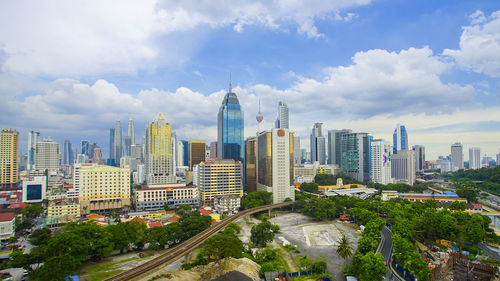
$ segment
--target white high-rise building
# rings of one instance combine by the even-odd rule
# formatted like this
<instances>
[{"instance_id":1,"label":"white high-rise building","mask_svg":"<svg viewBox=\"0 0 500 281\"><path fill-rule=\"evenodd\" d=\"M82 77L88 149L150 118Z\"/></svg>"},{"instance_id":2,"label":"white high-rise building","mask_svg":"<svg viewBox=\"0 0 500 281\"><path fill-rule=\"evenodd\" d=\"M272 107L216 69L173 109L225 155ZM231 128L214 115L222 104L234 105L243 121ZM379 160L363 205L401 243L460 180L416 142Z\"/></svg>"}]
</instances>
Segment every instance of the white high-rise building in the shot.
<instances>
[{"instance_id":1,"label":"white high-rise building","mask_svg":"<svg viewBox=\"0 0 500 281\"><path fill-rule=\"evenodd\" d=\"M82 167L93 167L99 164L95 163L75 163L73 167L73 188L68 190L67 193L67 197L71 199L77 198L79 197L80 185L80 171Z\"/></svg>"},{"instance_id":2,"label":"white high-rise building","mask_svg":"<svg viewBox=\"0 0 500 281\"><path fill-rule=\"evenodd\" d=\"M322 165L326 164L325 138L323 137L322 132L322 123L315 123L312 129L312 132L310 136L311 158L311 162L313 163L317 161Z\"/></svg>"},{"instance_id":3,"label":"white high-rise building","mask_svg":"<svg viewBox=\"0 0 500 281\"><path fill-rule=\"evenodd\" d=\"M51 137L45 137L43 140L38 142L36 148L35 169L41 171L49 170L49 173L56 174L59 170L59 160L60 148L58 143L52 141Z\"/></svg>"},{"instance_id":4,"label":"white high-rise building","mask_svg":"<svg viewBox=\"0 0 500 281\"><path fill-rule=\"evenodd\" d=\"M469 168L472 169L480 169L481 167L481 159L480 148L476 147L474 147L469 149Z\"/></svg>"},{"instance_id":5,"label":"white high-rise building","mask_svg":"<svg viewBox=\"0 0 500 281\"><path fill-rule=\"evenodd\" d=\"M451 155L452 171L456 171L464 168L463 165L463 148L461 143L455 143L451 145Z\"/></svg>"},{"instance_id":6,"label":"white high-rise building","mask_svg":"<svg viewBox=\"0 0 500 281\"><path fill-rule=\"evenodd\" d=\"M294 158L294 166L298 166L301 165L301 155L300 140L300 136L294 136L293 142Z\"/></svg>"},{"instance_id":7,"label":"white high-rise building","mask_svg":"<svg viewBox=\"0 0 500 281\"><path fill-rule=\"evenodd\" d=\"M36 146L38 142L40 137L40 133L38 132L30 131L28 137L28 141L27 162L27 170L30 171L34 169L35 168L36 154Z\"/></svg>"},{"instance_id":8,"label":"white high-rise building","mask_svg":"<svg viewBox=\"0 0 500 281\"><path fill-rule=\"evenodd\" d=\"M371 141L371 180L376 183L385 184L392 183L391 172L391 163L392 145L388 142L381 139L375 139Z\"/></svg>"},{"instance_id":9,"label":"white high-rise building","mask_svg":"<svg viewBox=\"0 0 500 281\"><path fill-rule=\"evenodd\" d=\"M188 149L183 147L185 146L184 145L182 141L177 141L177 160L178 166L184 166L184 149ZM216 157L215 155L214 157Z\"/></svg>"},{"instance_id":10,"label":"white high-rise building","mask_svg":"<svg viewBox=\"0 0 500 281\"><path fill-rule=\"evenodd\" d=\"M392 178L394 178L395 182L402 183L406 183L410 185L414 184L416 180L415 161L415 151L411 150L400 150L397 154L393 154L391 163L392 167L391 172Z\"/></svg>"},{"instance_id":11,"label":"white high-rise building","mask_svg":"<svg viewBox=\"0 0 500 281\"><path fill-rule=\"evenodd\" d=\"M276 120L275 127L278 128L289 129L289 113L288 108L286 103L282 101L280 101L278 107L278 116Z\"/></svg>"}]
</instances>

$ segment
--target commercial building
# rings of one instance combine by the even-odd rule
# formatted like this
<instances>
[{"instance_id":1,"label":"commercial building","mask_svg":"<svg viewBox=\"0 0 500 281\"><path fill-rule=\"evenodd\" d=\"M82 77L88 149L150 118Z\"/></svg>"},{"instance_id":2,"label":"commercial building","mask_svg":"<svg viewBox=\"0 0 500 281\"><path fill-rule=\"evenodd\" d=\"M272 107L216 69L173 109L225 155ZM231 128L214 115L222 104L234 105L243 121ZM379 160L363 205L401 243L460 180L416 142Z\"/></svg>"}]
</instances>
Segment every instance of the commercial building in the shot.
<instances>
[{"instance_id":1,"label":"commercial building","mask_svg":"<svg viewBox=\"0 0 500 281\"><path fill-rule=\"evenodd\" d=\"M244 162L245 153L244 148L244 114L236 94L232 92L232 86L230 81L229 90L222 102L218 115L218 133L217 156L221 159L232 159L236 161Z\"/></svg>"},{"instance_id":2,"label":"commercial building","mask_svg":"<svg viewBox=\"0 0 500 281\"><path fill-rule=\"evenodd\" d=\"M12 212L7 212L5 213L0 213L0 240L6 240L13 236L14 236L15 227L14 226L15 218L15 214Z\"/></svg>"},{"instance_id":3,"label":"commercial building","mask_svg":"<svg viewBox=\"0 0 500 281\"><path fill-rule=\"evenodd\" d=\"M362 182L366 182L370 180L370 136L366 133L345 133L341 135L341 167L350 177Z\"/></svg>"},{"instance_id":4,"label":"commercial building","mask_svg":"<svg viewBox=\"0 0 500 281\"><path fill-rule=\"evenodd\" d=\"M114 128L110 128L109 133L109 157L107 161L107 164L113 166L115 165L115 160L114 141L114 133L115 129Z\"/></svg>"},{"instance_id":5,"label":"commercial building","mask_svg":"<svg viewBox=\"0 0 500 281\"><path fill-rule=\"evenodd\" d=\"M293 164L293 134L286 129L277 129L275 128L270 131L259 132L257 139L257 186L258 190L264 190L272 193L273 199L273 203L278 203L283 202L287 197L294 201L294 188L293 181L294 177Z\"/></svg>"},{"instance_id":6,"label":"commercial building","mask_svg":"<svg viewBox=\"0 0 500 281\"><path fill-rule=\"evenodd\" d=\"M43 140L38 142L36 148L35 169L39 171L43 171L48 170L50 174L56 174L59 170L59 158L60 148L59 144L55 142L49 137L45 137Z\"/></svg>"},{"instance_id":7,"label":"commercial building","mask_svg":"<svg viewBox=\"0 0 500 281\"><path fill-rule=\"evenodd\" d=\"M342 163L341 158L342 160L342 154L341 149L342 147L341 142L343 133L344 134L348 134L352 133L352 130L347 129L344 129L340 130L329 130L328 133L328 164L332 165L336 165L340 167Z\"/></svg>"},{"instance_id":8,"label":"commercial building","mask_svg":"<svg viewBox=\"0 0 500 281\"><path fill-rule=\"evenodd\" d=\"M416 180L415 161L415 151L411 150L401 150L396 154L392 154L392 171L391 169L392 178L394 178L395 182L401 183L405 183L410 185L414 184Z\"/></svg>"},{"instance_id":9,"label":"commercial building","mask_svg":"<svg viewBox=\"0 0 500 281\"><path fill-rule=\"evenodd\" d=\"M382 184L392 183L391 172L391 167L392 147L389 142L385 141L382 139L371 139L371 181Z\"/></svg>"},{"instance_id":10,"label":"commercial building","mask_svg":"<svg viewBox=\"0 0 500 281\"><path fill-rule=\"evenodd\" d=\"M312 132L310 136L310 142L311 162L313 163L317 161L322 165L326 164L325 141L325 139L322 135L322 123L315 123L312 129Z\"/></svg>"},{"instance_id":11,"label":"commercial building","mask_svg":"<svg viewBox=\"0 0 500 281\"><path fill-rule=\"evenodd\" d=\"M294 136L293 142L294 150L294 166L298 166L301 165L302 161L301 160L301 155L300 140L300 136L296 135L298 136Z\"/></svg>"},{"instance_id":12,"label":"commercial building","mask_svg":"<svg viewBox=\"0 0 500 281\"><path fill-rule=\"evenodd\" d=\"M417 172L423 172L425 169L425 146L421 145L414 145L413 147L413 151L415 151L415 167Z\"/></svg>"},{"instance_id":13,"label":"commercial building","mask_svg":"<svg viewBox=\"0 0 500 281\"><path fill-rule=\"evenodd\" d=\"M121 159L123 151L122 144L122 131L121 124L120 120L117 120L115 124L114 132L113 145L113 149L114 161L115 165L119 165L120 157Z\"/></svg>"},{"instance_id":14,"label":"commercial building","mask_svg":"<svg viewBox=\"0 0 500 281\"><path fill-rule=\"evenodd\" d=\"M275 122L275 128L289 129L289 113L288 108L286 103L282 101L280 101L278 105L278 116Z\"/></svg>"},{"instance_id":15,"label":"commercial building","mask_svg":"<svg viewBox=\"0 0 500 281\"><path fill-rule=\"evenodd\" d=\"M93 149L92 159L92 163L101 164L102 162L102 152L100 147L99 146L95 146Z\"/></svg>"},{"instance_id":16,"label":"commercial building","mask_svg":"<svg viewBox=\"0 0 500 281\"><path fill-rule=\"evenodd\" d=\"M469 168L472 169L480 169L481 167L481 163L480 148L476 147L472 147L474 148L469 148Z\"/></svg>"},{"instance_id":17,"label":"commercial building","mask_svg":"<svg viewBox=\"0 0 500 281\"><path fill-rule=\"evenodd\" d=\"M15 189L19 180L19 176L18 172L19 168L18 158L19 142L19 133L8 128L3 128L0 134L0 188L5 189Z\"/></svg>"},{"instance_id":18,"label":"commercial building","mask_svg":"<svg viewBox=\"0 0 500 281\"><path fill-rule=\"evenodd\" d=\"M176 182L176 178L174 170L172 149L171 144L171 125L165 121L165 119L160 112L155 119L147 125L146 130L145 157L146 161L145 165L146 169L146 178L148 185L157 184L174 183Z\"/></svg>"},{"instance_id":19,"label":"commercial building","mask_svg":"<svg viewBox=\"0 0 500 281\"><path fill-rule=\"evenodd\" d=\"M247 190L245 190L247 193L257 191L256 172L256 165L257 141L256 137L251 137L246 139L245 144L245 160L246 158L245 167L245 173L246 179L245 183Z\"/></svg>"},{"instance_id":20,"label":"commercial building","mask_svg":"<svg viewBox=\"0 0 500 281\"><path fill-rule=\"evenodd\" d=\"M464 168L463 159L463 148L461 143L455 143L451 145L451 155L452 171L456 171Z\"/></svg>"},{"instance_id":21,"label":"commercial building","mask_svg":"<svg viewBox=\"0 0 500 281\"><path fill-rule=\"evenodd\" d=\"M237 213L241 205L241 196L232 194L234 195L219 195L214 197L214 208L216 212L222 215L231 215Z\"/></svg>"},{"instance_id":22,"label":"commercial building","mask_svg":"<svg viewBox=\"0 0 500 281\"><path fill-rule=\"evenodd\" d=\"M393 153L395 154L399 152L397 151L404 150L408 150L408 137L406 129L404 125L397 124L393 134Z\"/></svg>"},{"instance_id":23,"label":"commercial building","mask_svg":"<svg viewBox=\"0 0 500 281\"><path fill-rule=\"evenodd\" d=\"M40 137L40 133L38 132L30 131L28 135L28 140L27 161L27 170L30 171L34 169L36 153L36 146L38 142Z\"/></svg>"},{"instance_id":24,"label":"commercial building","mask_svg":"<svg viewBox=\"0 0 500 281\"><path fill-rule=\"evenodd\" d=\"M81 217L81 212L80 205L74 202L64 202L66 201L55 202L51 202L47 208L47 219L50 221L57 220L60 218L66 218L70 221L75 220Z\"/></svg>"},{"instance_id":25,"label":"commercial building","mask_svg":"<svg viewBox=\"0 0 500 281\"><path fill-rule=\"evenodd\" d=\"M335 175L340 173L341 169L336 165L320 165L319 162L316 162L312 164L306 164L298 166L294 166L294 181L299 183L308 182L312 182L317 174L328 174Z\"/></svg>"},{"instance_id":26,"label":"commercial building","mask_svg":"<svg viewBox=\"0 0 500 281\"><path fill-rule=\"evenodd\" d=\"M82 210L86 210L87 212L96 211L108 211L112 209L117 209L122 208L125 206L130 206L130 172L129 168L123 168L101 165L97 165L95 166L82 166L79 171L80 175L79 199Z\"/></svg>"},{"instance_id":27,"label":"commercial building","mask_svg":"<svg viewBox=\"0 0 500 281\"><path fill-rule=\"evenodd\" d=\"M124 139L124 145L125 147L124 152L125 154L124 155L128 157L131 157L131 146L134 145L135 145L135 139L134 124L132 118L130 118L128 122L127 131L127 135Z\"/></svg>"},{"instance_id":28,"label":"commercial building","mask_svg":"<svg viewBox=\"0 0 500 281\"><path fill-rule=\"evenodd\" d=\"M32 176L23 180L23 203L39 203L46 199L47 181L47 176Z\"/></svg>"},{"instance_id":29,"label":"commercial building","mask_svg":"<svg viewBox=\"0 0 500 281\"><path fill-rule=\"evenodd\" d=\"M426 194L404 193L399 193L398 196L400 198L406 199L412 202L418 201L423 202L429 200L435 200L439 202L451 203L452 202L456 201L463 202L467 203L467 199L458 197L458 195L452 192L446 191L442 194Z\"/></svg>"},{"instance_id":30,"label":"commercial building","mask_svg":"<svg viewBox=\"0 0 500 281\"><path fill-rule=\"evenodd\" d=\"M214 207L214 197L222 195L236 195L242 198L243 194L244 170L243 165L240 161L236 161L231 159L213 159L210 161L205 161L200 163L195 167L193 175L193 183L198 187L200 194L200 204L203 206L207 206Z\"/></svg>"},{"instance_id":31,"label":"commercial building","mask_svg":"<svg viewBox=\"0 0 500 281\"><path fill-rule=\"evenodd\" d=\"M62 160L62 164L65 165L69 165L73 164L73 153L71 143L68 139L66 139L63 144Z\"/></svg>"},{"instance_id":32,"label":"commercial building","mask_svg":"<svg viewBox=\"0 0 500 281\"><path fill-rule=\"evenodd\" d=\"M338 197L342 196L357 197L363 199L365 199L377 193L379 191L373 188L361 188L340 189L336 190L328 191L324 193L327 197L333 196Z\"/></svg>"},{"instance_id":33,"label":"commercial building","mask_svg":"<svg viewBox=\"0 0 500 281\"><path fill-rule=\"evenodd\" d=\"M189 169L192 170L194 166L206 160L206 141L204 140L190 140L189 143Z\"/></svg>"},{"instance_id":34,"label":"commercial building","mask_svg":"<svg viewBox=\"0 0 500 281\"><path fill-rule=\"evenodd\" d=\"M133 204L137 211L152 210L157 210L164 209L165 204L170 208L174 208L184 204L188 204L195 208L199 207L199 198L198 189L193 186L187 186L184 184L181 183L177 184L159 184L151 185L146 188L138 189L134 191Z\"/></svg>"}]
</instances>

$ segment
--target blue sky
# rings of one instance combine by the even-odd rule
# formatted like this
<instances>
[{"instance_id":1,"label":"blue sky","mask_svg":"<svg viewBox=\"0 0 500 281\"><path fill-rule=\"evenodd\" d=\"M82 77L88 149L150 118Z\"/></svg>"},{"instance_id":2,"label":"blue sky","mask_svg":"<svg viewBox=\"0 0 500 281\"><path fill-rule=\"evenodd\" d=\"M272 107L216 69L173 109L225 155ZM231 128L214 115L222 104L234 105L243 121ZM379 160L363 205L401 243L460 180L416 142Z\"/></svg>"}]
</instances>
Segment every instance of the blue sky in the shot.
<instances>
[{"instance_id":1,"label":"blue sky","mask_svg":"<svg viewBox=\"0 0 500 281\"><path fill-rule=\"evenodd\" d=\"M37 130L61 143L67 138L76 144L82 139L94 140L107 152L108 130L118 118L125 124L130 116L135 120L136 136L142 136L145 123L161 111L171 123L180 138L202 138L212 141L216 139L216 114L232 73L234 88L245 110L246 136L254 135L256 128L255 115L261 98L265 129L273 125L279 99L286 101L290 109L292 130L301 135L303 147L308 147L308 135L314 122L325 122L324 129L350 128L389 140L396 123L406 124L410 145L424 144L429 160L449 153L452 142L463 142L465 148L477 146L492 157L500 146L500 6L497 1L391 1L387 0L279 1L161 1L149 0L138 2L133 1L52 1L44 4L32 1L3 1L0 5L0 95L0 125L21 131L21 152L26 151L27 131Z\"/></svg>"}]
</instances>

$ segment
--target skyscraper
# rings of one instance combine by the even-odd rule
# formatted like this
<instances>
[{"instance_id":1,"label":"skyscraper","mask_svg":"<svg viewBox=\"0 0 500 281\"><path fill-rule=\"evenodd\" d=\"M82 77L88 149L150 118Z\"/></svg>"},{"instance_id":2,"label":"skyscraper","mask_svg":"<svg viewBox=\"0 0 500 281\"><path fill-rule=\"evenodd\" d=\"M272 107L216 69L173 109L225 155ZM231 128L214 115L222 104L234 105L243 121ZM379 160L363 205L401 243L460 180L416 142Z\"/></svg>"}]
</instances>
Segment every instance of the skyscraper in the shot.
<instances>
[{"instance_id":1,"label":"skyscraper","mask_svg":"<svg viewBox=\"0 0 500 281\"><path fill-rule=\"evenodd\" d=\"M96 163L96 164L100 165L102 161L102 152L100 147L96 145L96 146L93 147L93 150L92 163Z\"/></svg>"},{"instance_id":2,"label":"skyscraper","mask_svg":"<svg viewBox=\"0 0 500 281\"><path fill-rule=\"evenodd\" d=\"M114 159L115 165L119 165L123 150L122 147L122 130L120 120L117 120L115 124L114 135L113 149L114 151Z\"/></svg>"},{"instance_id":3,"label":"skyscraper","mask_svg":"<svg viewBox=\"0 0 500 281\"><path fill-rule=\"evenodd\" d=\"M275 128L270 131L259 132L257 138L257 159L256 163L257 177L257 189L272 192L273 203L278 203L283 202L286 198L295 199L293 181L294 176L293 157L293 133L290 133L288 129L277 129Z\"/></svg>"},{"instance_id":4,"label":"skyscraper","mask_svg":"<svg viewBox=\"0 0 500 281\"><path fill-rule=\"evenodd\" d=\"M278 116L276 120L275 125L276 128L289 129L289 113L288 108L286 103L282 101L280 101L278 105Z\"/></svg>"},{"instance_id":5,"label":"skyscraper","mask_svg":"<svg viewBox=\"0 0 500 281\"><path fill-rule=\"evenodd\" d=\"M83 154L87 156L89 158L93 157L92 156L93 151L91 151L91 144L89 140L81 140L81 154Z\"/></svg>"},{"instance_id":6,"label":"skyscraper","mask_svg":"<svg viewBox=\"0 0 500 281\"><path fill-rule=\"evenodd\" d=\"M184 145L182 141L177 141L177 160L178 166L185 166L184 163Z\"/></svg>"},{"instance_id":7,"label":"skyscraper","mask_svg":"<svg viewBox=\"0 0 500 281\"><path fill-rule=\"evenodd\" d=\"M366 133L347 133L341 135L341 151L342 155L341 160L341 166L349 176L361 182L367 182L370 178L370 160L371 162L370 153L370 136Z\"/></svg>"},{"instance_id":8,"label":"skyscraper","mask_svg":"<svg viewBox=\"0 0 500 281\"><path fill-rule=\"evenodd\" d=\"M0 188L5 189L14 189L19 180L18 169L19 169L18 165L19 133L8 128L3 128L0 134Z\"/></svg>"},{"instance_id":9,"label":"skyscraper","mask_svg":"<svg viewBox=\"0 0 500 281\"><path fill-rule=\"evenodd\" d=\"M72 153L71 142L67 139L66 139L63 144L62 165L69 165L73 164L73 157Z\"/></svg>"},{"instance_id":10,"label":"skyscraper","mask_svg":"<svg viewBox=\"0 0 500 281\"><path fill-rule=\"evenodd\" d=\"M185 140L181 140L183 147L183 166L188 167L189 167L189 142Z\"/></svg>"},{"instance_id":11,"label":"skyscraper","mask_svg":"<svg viewBox=\"0 0 500 281\"><path fill-rule=\"evenodd\" d=\"M218 158L225 159L231 159L244 162L244 115L236 95L232 90L231 81L229 87L229 91L225 96L218 113L218 146L217 148Z\"/></svg>"},{"instance_id":12,"label":"skyscraper","mask_svg":"<svg viewBox=\"0 0 500 281\"><path fill-rule=\"evenodd\" d=\"M135 144L135 140L134 125L132 118L130 118L128 122L127 135L128 136L125 136L123 140L125 148L124 151L124 156L130 157L131 155L131 145L133 145Z\"/></svg>"},{"instance_id":13,"label":"skyscraper","mask_svg":"<svg viewBox=\"0 0 500 281\"><path fill-rule=\"evenodd\" d=\"M200 163L205 160L206 152L206 141L204 140L190 140L189 143L189 169L192 170L194 166Z\"/></svg>"},{"instance_id":14,"label":"skyscraper","mask_svg":"<svg viewBox=\"0 0 500 281\"><path fill-rule=\"evenodd\" d=\"M347 134L352 133L352 130L347 129L344 129L340 130L329 130L328 133L328 164L341 166L341 160L342 156L341 149L341 137L343 134Z\"/></svg>"},{"instance_id":15,"label":"skyscraper","mask_svg":"<svg viewBox=\"0 0 500 281\"><path fill-rule=\"evenodd\" d=\"M256 180L256 146L257 142L256 141L256 137L248 137L245 143L245 149L246 153L245 158L246 162L245 169L245 174L246 178L245 181L247 189L246 191L247 193L257 191Z\"/></svg>"},{"instance_id":16,"label":"skyscraper","mask_svg":"<svg viewBox=\"0 0 500 281\"><path fill-rule=\"evenodd\" d=\"M52 141L51 137L45 137L43 140L38 142L37 145L35 166L35 170L42 171L48 170L49 172L54 174L58 172L59 168L59 158L60 148L59 143Z\"/></svg>"},{"instance_id":17,"label":"skyscraper","mask_svg":"<svg viewBox=\"0 0 500 281\"><path fill-rule=\"evenodd\" d=\"M146 177L148 185L152 184L175 183L176 179L173 166L171 140L171 125L165 121L164 117L160 112L155 119L155 120L149 123L146 128L146 153L145 157L146 161Z\"/></svg>"},{"instance_id":18,"label":"skyscraper","mask_svg":"<svg viewBox=\"0 0 500 281\"><path fill-rule=\"evenodd\" d=\"M415 159L416 163L415 164L415 168L417 172L423 172L425 168L425 147L422 145L415 145L414 144L413 149L415 152Z\"/></svg>"},{"instance_id":19,"label":"skyscraper","mask_svg":"<svg viewBox=\"0 0 500 281\"><path fill-rule=\"evenodd\" d=\"M39 140L40 134L39 132L30 131L28 135L28 142L27 161L27 170L31 171L32 170L34 169L35 163L36 144L37 144Z\"/></svg>"},{"instance_id":20,"label":"skyscraper","mask_svg":"<svg viewBox=\"0 0 500 281\"><path fill-rule=\"evenodd\" d=\"M461 143L455 143L451 145L451 157L452 171L456 171L464 168L463 162L463 148Z\"/></svg>"},{"instance_id":21,"label":"skyscraper","mask_svg":"<svg viewBox=\"0 0 500 281\"><path fill-rule=\"evenodd\" d=\"M312 132L310 136L311 158L311 162L314 162L313 163L317 161L322 165L326 164L325 142L325 138L322 135L322 123L315 123L312 129Z\"/></svg>"},{"instance_id":22,"label":"skyscraper","mask_svg":"<svg viewBox=\"0 0 500 281\"><path fill-rule=\"evenodd\" d=\"M393 134L393 152L395 155L398 151L403 150L408 150L408 139L407 132L404 125L397 124Z\"/></svg>"},{"instance_id":23,"label":"skyscraper","mask_svg":"<svg viewBox=\"0 0 500 281\"><path fill-rule=\"evenodd\" d=\"M373 139L369 142L371 142L371 180L376 183L385 184L392 183L391 174L391 165L392 147L389 142L385 141L382 139Z\"/></svg>"},{"instance_id":24,"label":"skyscraper","mask_svg":"<svg viewBox=\"0 0 500 281\"><path fill-rule=\"evenodd\" d=\"M416 179L415 162L415 151L411 150L401 150L397 154L392 155L392 166L391 173L396 182L401 183L405 183L411 185L415 184Z\"/></svg>"},{"instance_id":25,"label":"skyscraper","mask_svg":"<svg viewBox=\"0 0 500 281\"><path fill-rule=\"evenodd\" d=\"M472 169L480 169L481 167L481 163L480 148L476 147L474 147L469 149L469 168Z\"/></svg>"},{"instance_id":26,"label":"skyscraper","mask_svg":"<svg viewBox=\"0 0 500 281\"><path fill-rule=\"evenodd\" d=\"M294 152L294 166L298 166L301 165L301 153L300 140L300 136L296 135L298 136L294 136L293 142Z\"/></svg>"},{"instance_id":27,"label":"skyscraper","mask_svg":"<svg viewBox=\"0 0 500 281\"><path fill-rule=\"evenodd\" d=\"M217 158L217 142L211 142L210 145L210 158Z\"/></svg>"},{"instance_id":28,"label":"skyscraper","mask_svg":"<svg viewBox=\"0 0 500 281\"><path fill-rule=\"evenodd\" d=\"M114 144L114 128L110 128L109 133L109 156L107 164L111 166L114 166L115 164L115 160L114 162L115 157Z\"/></svg>"}]
</instances>

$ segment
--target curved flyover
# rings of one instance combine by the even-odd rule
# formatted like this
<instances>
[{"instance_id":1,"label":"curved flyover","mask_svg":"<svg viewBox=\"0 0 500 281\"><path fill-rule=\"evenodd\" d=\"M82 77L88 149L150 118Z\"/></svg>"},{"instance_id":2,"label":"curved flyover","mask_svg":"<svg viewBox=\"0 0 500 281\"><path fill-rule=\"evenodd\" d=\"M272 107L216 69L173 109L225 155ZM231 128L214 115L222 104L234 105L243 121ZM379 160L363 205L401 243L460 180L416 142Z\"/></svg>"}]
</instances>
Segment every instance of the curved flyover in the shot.
<instances>
[{"instance_id":1,"label":"curved flyover","mask_svg":"<svg viewBox=\"0 0 500 281\"><path fill-rule=\"evenodd\" d=\"M210 227L173 248L169 251L157 257L138 266L105 280L108 281L114 281L129 280L142 275L166 263L177 259L195 248L208 238L223 229L228 223L237 219L243 216L266 210L288 206L294 202L284 202L276 204L262 206L242 211L234 215L229 217L215 225Z\"/></svg>"}]
</instances>

